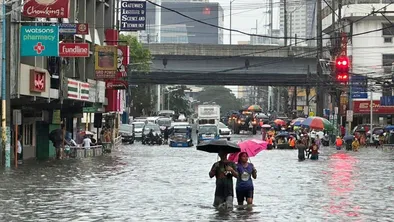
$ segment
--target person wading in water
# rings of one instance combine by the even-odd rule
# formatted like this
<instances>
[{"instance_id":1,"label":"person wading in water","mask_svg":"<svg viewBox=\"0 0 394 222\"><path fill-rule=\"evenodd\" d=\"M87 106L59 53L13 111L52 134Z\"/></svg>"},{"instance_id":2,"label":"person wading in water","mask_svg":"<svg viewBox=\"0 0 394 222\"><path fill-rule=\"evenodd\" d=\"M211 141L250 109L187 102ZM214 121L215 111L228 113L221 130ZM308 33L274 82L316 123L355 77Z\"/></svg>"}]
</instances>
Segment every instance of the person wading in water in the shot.
<instances>
[{"instance_id":1,"label":"person wading in water","mask_svg":"<svg viewBox=\"0 0 394 222\"><path fill-rule=\"evenodd\" d=\"M227 158L227 153L223 151L219 152L220 161L214 163L209 173L210 178L216 177L216 185L215 196L213 206L220 209L222 208L227 209L233 207L233 195L234 197L233 188L233 177L238 178L237 167L234 162L229 161Z\"/></svg>"},{"instance_id":2,"label":"person wading in water","mask_svg":"<svg viewBox=\"0 0 394 222\"><path fill-rule=\"evenodd\" d=\"M254 189L252 178L255 179L257 178L257 172L253 164L252 163L248 163L248 158L249 160L248 154L245 152L241 152L239 155L237 167L238 175L239 175L237 179L236 188L237 199L238 205L242 205L246 198L247 203L250 207L253 203L253 199Z\"/></svg>"}]
</instances>

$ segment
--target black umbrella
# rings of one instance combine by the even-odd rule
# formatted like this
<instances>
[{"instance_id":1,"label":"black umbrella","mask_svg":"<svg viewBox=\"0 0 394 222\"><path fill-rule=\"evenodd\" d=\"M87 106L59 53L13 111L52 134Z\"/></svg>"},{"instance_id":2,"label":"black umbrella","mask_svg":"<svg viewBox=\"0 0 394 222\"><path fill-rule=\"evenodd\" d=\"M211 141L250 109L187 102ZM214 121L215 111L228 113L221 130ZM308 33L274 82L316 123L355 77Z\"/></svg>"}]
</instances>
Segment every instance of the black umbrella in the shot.
<instances>
[{"instance_id":1,"label":"black umbrella","mask_svg":"<svg viewBox=\"0 0 394 222\"><path fill-rule=\"evenodd\" d=\"M343 140L348 141L353 141L354 137L353 135L347 135L345 136L344 136Z\"/></svg>"},{"instance_id":2,"label":"black umbrella","mask_svg":"<svg viewBox=\"0 0 394 222\"><path fill-rule=\"evenodd\" d=\"M226 140L208 140L210 141L205 141L198 145L197 146L197 150L203 151L211 153L218 153L221 151L223 151L227 153L236 153L241 151L238 145L234 143L230 142L229 142Z\"/></svg>"}]
</instances>

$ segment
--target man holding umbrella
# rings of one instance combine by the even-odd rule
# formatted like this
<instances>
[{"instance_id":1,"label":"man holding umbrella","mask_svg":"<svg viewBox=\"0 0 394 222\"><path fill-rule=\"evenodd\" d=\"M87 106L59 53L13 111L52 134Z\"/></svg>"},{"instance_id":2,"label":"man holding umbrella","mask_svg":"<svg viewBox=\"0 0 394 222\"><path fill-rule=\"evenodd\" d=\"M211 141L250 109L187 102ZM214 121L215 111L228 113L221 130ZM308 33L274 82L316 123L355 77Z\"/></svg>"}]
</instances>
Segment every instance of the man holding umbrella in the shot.
<instances>
[{"instance_id":1,"label":"man holding umbrella","mask_svg":"<svg viewBox=\"0 0 394 222\"><path fill-rule=\"evenodd\" d=\"M210 178L216 177L216 184L214 204L213 205L219 209L231 209L233 205L233 199L234 195L233 186L233 177L238 178L237 168L235 163L227 159L227 155L230 153L236 153L241 151L238 145L230 142L226 140L212 140L208 141L204 141L197 146L197 150L203 151L211 153L218 153L220 160L213 165L209 173Z\"/></svg>"},{"instance_id":2,"label":"man holding umbrella","mask_svg":"<svg viewBox=\"0 0 394 222\"><path fill-rule=\"evenodd\" d=\"M238 178L237 168L234 162L229 161L227 158L227 152L221 150L219 153L220 161L216 162L212 167L209 173L210 178L216 177L216 186L214 204L212 204L216 207L220 207L224 205L227 208L232 208L233 204L233 199L234 195L233 188L233 177Z\"/></svg>"}]
</instances>

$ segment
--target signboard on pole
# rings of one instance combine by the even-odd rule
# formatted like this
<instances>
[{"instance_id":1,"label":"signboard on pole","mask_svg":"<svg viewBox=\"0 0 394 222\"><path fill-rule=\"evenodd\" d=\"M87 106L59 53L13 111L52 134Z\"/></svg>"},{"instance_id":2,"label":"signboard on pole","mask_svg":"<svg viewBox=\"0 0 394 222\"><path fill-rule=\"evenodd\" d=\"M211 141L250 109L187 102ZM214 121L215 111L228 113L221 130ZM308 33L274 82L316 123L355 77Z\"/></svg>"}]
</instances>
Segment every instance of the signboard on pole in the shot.
<instances>
[{"instance_id":1,"label":"signboard on pole","mask_svg":"<svg viewBox=\"0 0 394 222\"><path fill-rule=\"evenodd\" d=\"M351 80L351 89L352 95L350 97L359 99L360 98L364 98L362 99L368 98L367 89L367 78L366 76L356 75L352 75Z\"/></svg>"},{"instance_id":2,"label":"signboard on pole","mask_svg":"<svg viewBox=\"0 0 394 222\"><path fill-rule=\"evenodd\" d=\"M88 35L89 33L88 23L61 23L59 26L59 33L62 34L67 34L76 35L74 34L81 35Z\"/></svg>"},{"instance_id":3,"label":"signboard on pole","mask_svg":"<svg viewBox=\"0 0 394 222\"><path fill-rule=\"evenodd\" d=\"M346 121L348 122L352 122L353 120L353 110L347 110L346 115Z\"/></svg>"},{"instance_id":4,"label":"signboard on pole","mask_svg":"<svg viewBox=\"0 0 394 222\"><path fill-rule=\"evenodd\" d=\"M69 16L70 2L69 0L25 0L23 6L23 15L27 17L34 18L68 18Z\"/></svg>"},{"instance_id":5,"label":"signboard on pole","mask_svg":"<svg viewBox=\"0 0 394 222\"><path fill-rule=\"evenodd\" d=\"M145 30L146 22L146 2L144 1L134 1L122 0L121 3L121 12L120 27L120 31L134 31Z\"/></svg>"},{"instance_id":6,"label":"signboard on pole","mask_svg":"<svg viewBox=\"0 0 394 222\"><path fill-rule=\"evenodd\" d=\"M95 46L95 66L96 78L99 79L111 79L116 77L117 67L117 50L118 50L116 46Z\"/></svg>"},{"instance_id":7,"label":"signboard on pole","mask_svg":"<svg viewBox=\"0 0 394 222\"><path fill-rule=\"evenodd\" d=\"M89 44L87 43L60 43L59 46L59 56L62 57L89 57Z\"/></svg>"},{"instance_id":8,"label":"signboard on pole","mask_svg":"<svg viewBox=\"0 0 394 222\"><path fill-rule=\"evenodd\" d=\"M59 33L58 26L21 26L21 56L59 56Z\"/></svg>"}]
</instances>

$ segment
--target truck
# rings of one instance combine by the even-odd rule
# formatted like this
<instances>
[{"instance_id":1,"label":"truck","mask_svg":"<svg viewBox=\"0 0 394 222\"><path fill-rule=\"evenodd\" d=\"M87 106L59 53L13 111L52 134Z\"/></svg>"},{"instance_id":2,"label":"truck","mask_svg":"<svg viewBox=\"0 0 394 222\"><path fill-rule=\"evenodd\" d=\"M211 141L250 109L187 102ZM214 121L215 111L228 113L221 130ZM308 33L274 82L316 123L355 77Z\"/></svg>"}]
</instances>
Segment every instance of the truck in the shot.
<instances>
[{"instance_id":1,"label":"truck","mask_svg":"<svg viewBox=\"0 0 394 222\"><path fill-rule=\"evenodd\" d=\"M218 123L220 120L220 106L218 105L199 105L198 108L198 125L203 124L218 124Z\"/></svg>"},{"instance_id":2,"label":"truck","mask_svg":"<svg viewBox=\"0 0 394 222\"><path fill-rule=\"evenodd\" d=\"M220 106L218 105L199 105L198 108L197 130L197 135L198 139L197 142L199 143L205 140L210 140L219 139L220 134L219 133L219 129L218 124L220 120Z\"/></svg>"}]
</instances>

